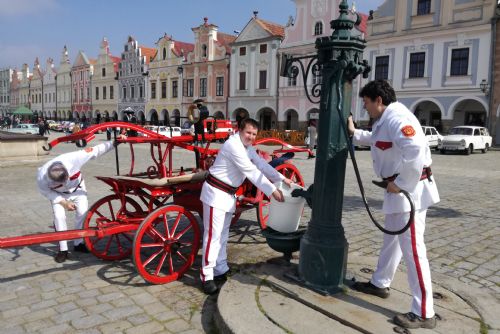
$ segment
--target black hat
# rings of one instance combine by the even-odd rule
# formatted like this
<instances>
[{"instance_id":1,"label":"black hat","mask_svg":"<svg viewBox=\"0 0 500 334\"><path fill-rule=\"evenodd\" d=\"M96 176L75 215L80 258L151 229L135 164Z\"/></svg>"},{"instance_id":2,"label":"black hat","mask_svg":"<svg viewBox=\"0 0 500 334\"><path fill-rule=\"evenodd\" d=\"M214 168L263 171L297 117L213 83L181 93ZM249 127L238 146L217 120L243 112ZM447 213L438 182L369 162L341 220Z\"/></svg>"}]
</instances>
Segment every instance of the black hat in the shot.
<instances>
[{"instance_id":1,"label":"black hat","mask_svg":"<svg viewBox=\"0 0 500 334\"><path fill-rule=\"evenodd\" d=\"M202 99L197 99L192 102L195 104L200 103L204 103L204 100Z\"/></svg>"}]
</instances>

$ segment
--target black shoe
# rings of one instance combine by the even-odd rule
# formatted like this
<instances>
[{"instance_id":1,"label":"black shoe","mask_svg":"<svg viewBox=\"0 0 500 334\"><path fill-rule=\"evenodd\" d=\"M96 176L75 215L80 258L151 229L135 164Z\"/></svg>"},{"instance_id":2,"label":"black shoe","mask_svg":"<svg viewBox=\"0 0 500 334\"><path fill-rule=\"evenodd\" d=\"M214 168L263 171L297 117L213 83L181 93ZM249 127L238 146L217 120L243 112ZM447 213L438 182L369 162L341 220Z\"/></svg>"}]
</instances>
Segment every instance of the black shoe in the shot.
<instances>
[{"instance_id":1,"label":"black shoe","mask_svg":"<svg viewBox=\"0 0 500 334\"><path fill-rule=\"evenodd\" d=\"M84 243L81 243L75 246L74 247L74 251L84 253L89 253L89 251L85 245Z\"/></svg>"},{"instance_id":2,"label":"black shoe","mask_svg":"<svg viewBox=\"0 0 500 334\"><path fill-rule=\"evenodd\" d=\"M370 282L357 282L351 287L355 290L368 294L374 295L384 299L389 297L390 293L388 288L379 288L374 285Z\"/></svg>"},{"instance_id":3,"label":"black shoe","mask_svg":"<svg viewBox=\"0 0 500 334\"><path fill-rule=\"evenodd\" d=\"M227 281L227 277L232 275L231 269L230 269L223 274L214 276L214 281L217 282L225 282Z\"/></svg>"},{"instance_id":4,"label":"black shoe","mask_svg":"<svg viewBox=\"0 0 500 334\"><path fill-rule=\"evenodd\" d=\"M59 251L55 256L54 258L55 262L60 263L65 262L68 257L68 251Z\"/></svg>"},{"instance_id":5,"label":"black shoe","mask_svg":"<svg viewBox=\"0 0 500 334\"><path fill-rule=\"evenodd\" d=\"M203 292L208 295L212 295L218 292L218 288L214 281L215 280L208 280L204 282L202 282L202 284Z\"/></svg>"},{"instance_id":6,"label":"black shoe","mask_svg":"<svg viewBox=\"0 0 500 334\"><path fill-rule=\"evenodd\" d=\"M422 318L418 316L412 312L409 312L405 314L399 314L394 317L393 322L397 325L406 328L414 329L415 328L423 328L432 329L436 327L436 317L428 318Z\"/></svg>"}]
</instances>

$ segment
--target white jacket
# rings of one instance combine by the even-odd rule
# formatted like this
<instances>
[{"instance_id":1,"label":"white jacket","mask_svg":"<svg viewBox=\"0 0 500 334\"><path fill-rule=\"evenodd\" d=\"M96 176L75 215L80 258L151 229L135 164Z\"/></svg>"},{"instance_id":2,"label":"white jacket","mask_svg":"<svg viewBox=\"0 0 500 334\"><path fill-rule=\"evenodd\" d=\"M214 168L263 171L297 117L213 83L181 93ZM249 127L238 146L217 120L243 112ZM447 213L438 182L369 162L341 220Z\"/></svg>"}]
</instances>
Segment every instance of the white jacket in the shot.
<instances>
[{"instance_id":1,"label":"white jacket","mask_svg":"<svg viewBox=\"0 0 500 334\"><path fill-rule=\"evenodd\" d=\"M113 141L107 141L107 142L81 150L60 155L44 164L43 166L38 169L37 178L37 185L40 193L47 198L54 204L61 202L65 197L65 193L73 193L79 186L81 190L86 191L85 184L80 170L83 165L90 160L98 157L106 153L113 148ZM63 184L53 181L48 178L47 171L49 167L56 162L61 162L68 171L69 175L69 179Z\"/></svg>"},{"instance_id":2,"label":"white jacket","mask_svg":"<svg viewBox=\"0 0 500 334\"><path fill-rule=\"evenodd\" d=\"M209 170L210 174L219 180L233 187L239 187L244 181L246 177L258 188L269 197L277 189L271 182L277 182L285 178L258 155L253 147L245 148L238 132L229 137L217 154L216 160ZM213 207L229 212L234 212L236 207L236 197L212 186L205 182L202 189L200 200L204 203Z\"/></svg>"},{"instance_id":3,"label":"white jacket","mask_svg":"<svg viewBox=\"0 0 500 334\"><path fill-rule=\"evenodd\" d=\"M408 191L414 200L416 210L425 209L440 201L434 174L431 178L432 182L427 179L420 181L423 168L431 166L432 160L430 150L420 124L415 116L402 103L397 102L389 104L382 115L373 125L372 132L356 130L353 137L354 142L371 146L371 154L373 161L373 167L376 175L381 178L387 178L399 173L394 182L399 188ZM383 210L385 214L409 212L411 207L405 197L401 194L386 193L384 199Z\"/></svg>"}]
</instances>

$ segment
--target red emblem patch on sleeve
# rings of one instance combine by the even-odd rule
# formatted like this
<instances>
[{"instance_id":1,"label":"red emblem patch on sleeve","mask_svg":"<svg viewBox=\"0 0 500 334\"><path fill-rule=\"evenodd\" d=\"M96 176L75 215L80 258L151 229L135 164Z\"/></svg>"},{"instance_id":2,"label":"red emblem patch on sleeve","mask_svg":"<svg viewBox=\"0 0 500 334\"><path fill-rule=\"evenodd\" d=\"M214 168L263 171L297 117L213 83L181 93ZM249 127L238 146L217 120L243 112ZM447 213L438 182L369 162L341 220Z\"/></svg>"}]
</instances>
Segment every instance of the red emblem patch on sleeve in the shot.
<instances>
[{"instance_id":1,"label":"red emblem patch on sleeve","mask_svg":"<svg viewBox=\"0 0 500 334\"><path fill-rule=\"evenodd\" d=\"M86 151L84 152L90 153L94 150L93 149L92 147L89 147L84 149Z\"/></svg>"},{"instance_id":2,"label":"red emblem patch on sleeve","mask_svg":"<svg viewBox=\"0 0 500 334\"><path fill-rule=\"evenodd\" d=\"M405 137L413 137L416 133L415 129L410 125L405 125L401 130L401 131Z\"/></svg>"}]
</instances>

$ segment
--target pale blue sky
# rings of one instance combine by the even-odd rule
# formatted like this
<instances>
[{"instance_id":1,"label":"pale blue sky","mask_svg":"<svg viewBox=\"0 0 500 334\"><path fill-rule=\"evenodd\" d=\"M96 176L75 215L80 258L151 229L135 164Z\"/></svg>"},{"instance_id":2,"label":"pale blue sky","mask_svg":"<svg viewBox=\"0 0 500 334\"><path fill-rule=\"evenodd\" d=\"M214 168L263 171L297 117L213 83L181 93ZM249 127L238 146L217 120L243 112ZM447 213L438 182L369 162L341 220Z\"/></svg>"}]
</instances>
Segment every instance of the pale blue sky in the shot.
<instances>
[{"instance_id":1,"label":"pale blue sky","mask_svg":"<svg viewBox=\"0 0 500 334\"><path fill-rule=\"evenodd\" d=\"M49 56L59 65L61 51L64 45L68 46L72 63L79 49L83 50L91 59L97 56L99 43L103 36L108 38L112 53L119 56L128 35L132 35L138 40L140 45L154 47L156 42L165 32L178 40L193 42L193 35L191 28L202 24L204 15L208 17L210 22L219 26L219 31L231 33L235 30L241 30L251 17L254 10L258 10L260 18L285 25L290 15L295 16L295 7L292 0L153 0L143 1L117 0L0 0L0 67L15 67L20 68L23 63L28 63L31 69L37 55L43 65ZM366 13L371 9L376 9L384 0L355 1L358 11Z\"/></svg>"}]
</instances>

